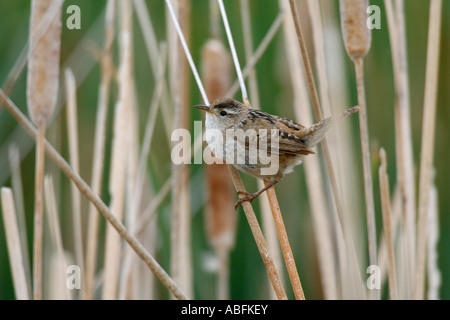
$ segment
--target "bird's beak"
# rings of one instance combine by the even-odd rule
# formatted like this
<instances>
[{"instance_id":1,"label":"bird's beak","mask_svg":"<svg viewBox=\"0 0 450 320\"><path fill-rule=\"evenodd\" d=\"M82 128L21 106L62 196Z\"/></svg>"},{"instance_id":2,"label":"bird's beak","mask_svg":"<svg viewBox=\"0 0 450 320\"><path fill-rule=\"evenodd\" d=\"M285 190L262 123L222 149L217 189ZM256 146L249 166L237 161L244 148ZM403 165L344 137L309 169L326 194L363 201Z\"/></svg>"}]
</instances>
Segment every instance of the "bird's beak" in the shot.
<instances>
[{"instance_id":1,"label":"bird's beak","mask_svg":"<svg viewBox=\"0 0 450 320\"><path fill-rule=\"evenodd\" d=\"M212 114L214 114L214 113L209 106L203 105L196 105L192 107L203 110Z\"/></svg>"}]
</instances>

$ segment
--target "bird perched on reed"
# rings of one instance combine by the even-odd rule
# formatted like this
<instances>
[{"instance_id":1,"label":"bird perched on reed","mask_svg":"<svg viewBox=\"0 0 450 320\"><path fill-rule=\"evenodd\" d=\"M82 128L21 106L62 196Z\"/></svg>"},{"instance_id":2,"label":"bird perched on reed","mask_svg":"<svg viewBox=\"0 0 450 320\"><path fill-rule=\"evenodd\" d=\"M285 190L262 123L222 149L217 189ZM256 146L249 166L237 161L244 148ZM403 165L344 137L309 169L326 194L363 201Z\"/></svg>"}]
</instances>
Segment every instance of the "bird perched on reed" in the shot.
<instances>
[{"instance_id":1,"label":"bird perched on reed","mask_svg":"<svg viewBox=\"0 0 450 320\"><path fill-rule=\"evenodd\" d=\"M307 127L288 119L284 118L251 108L240 102L230 98L222 98L212 102L210 106L200 105L193 106L206 112L205 126L206 130L206 140L211 150L215 156L245 173L269 181L265 187L254 193L249 193L245 191L238 191L238 194L245 195L236 202L236 208L244 201L252 201L263 192L281 180L285 174L292 172L294 167L300 164L304 156L316 153L310 149L322 140L334 121L335 117L329 117ZM343 115L345 117L357 112L360 108L356 106L345 111ZM208 134L208 130L213 132L216 134Z\"/></svg>"}]
</instances>

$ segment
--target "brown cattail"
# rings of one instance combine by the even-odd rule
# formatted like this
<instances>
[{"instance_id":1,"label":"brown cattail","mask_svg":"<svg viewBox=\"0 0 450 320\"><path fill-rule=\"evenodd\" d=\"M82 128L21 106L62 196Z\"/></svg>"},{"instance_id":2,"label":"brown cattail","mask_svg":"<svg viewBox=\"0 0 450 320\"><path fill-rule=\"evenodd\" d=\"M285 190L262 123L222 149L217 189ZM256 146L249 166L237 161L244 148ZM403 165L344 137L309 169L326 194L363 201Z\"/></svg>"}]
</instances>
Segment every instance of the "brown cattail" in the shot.
<instances>
[{"instance_id":1,"label":"brown cattail","mask_svg":"<svg viewBox=\"0 0 450 320\"><path fill-rule=\"evenodd\" d=\"M371 42L371 30L367 25L368 14L367 11L369 4L368 0L340 0L340 7L341 27L346 50L349 56L354 60L365 56L370 48Z\"/></svg>"},{"instance_id":2,"label":"brown cattail","mask_svg":"<svg viewBox=\"0 0 450 320\"><path fill-rule=\"evenodd\" d=\"M234 244L234 237L236 222L236 214L233 206L234 195L232 182L226 164L213 164L206 167L208 192L208 204L206 218L207 234L211 243L216 249L220 248L229 250ZM230 56L223 44L218 40L213 39L208 41L204 47L202 52L203 72L208 97L213 100L223 97L231 83L231 61Z\"/></svg>"},{"instance_id":3,"label":"brown cattail","mask_svg":"<svg viewBox=\"0 0 450 320\"><path fill-rule=\"evenodd\" d=\"M234 195L232 181L226 164L213 164L206 166L206 172L208 196L207 210L205 215L207 236L211 244L214 248L219 258L218 299L225 299L229 298L229 291L228 287L229 279L228 273L229 267L229 251L234 245L237 216L233 207ZM223 97L231 84L231 59L229 54L222 43L218 40L212 39L207 42L204 47L202 53L202 64L206 90L208 97L213 100Z\"/></svg>"},{"instance_id":4,"label":"brown cattail","mask_svg":"<svg viewBox=\"0 0 450 320\"><path fill-rule=\"evenodd\" d=\"M33 0L31 7L29 46L29 57L27 85L27 97L30 116L34 123L37 124L42 120L46 120L52 113L57 99L59 75L59 67L61 36L61 13L62 1L42 0Z\"/></svg>"}]
</instances>

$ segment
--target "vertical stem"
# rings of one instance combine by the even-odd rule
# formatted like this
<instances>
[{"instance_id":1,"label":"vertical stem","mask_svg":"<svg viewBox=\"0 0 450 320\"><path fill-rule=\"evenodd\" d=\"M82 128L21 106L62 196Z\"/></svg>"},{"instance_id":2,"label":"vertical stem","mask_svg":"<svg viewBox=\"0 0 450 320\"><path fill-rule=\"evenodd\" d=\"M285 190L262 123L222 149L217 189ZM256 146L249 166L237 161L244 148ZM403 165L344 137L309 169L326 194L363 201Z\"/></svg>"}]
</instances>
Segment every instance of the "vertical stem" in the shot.
<instances>
[{"instance_id":1,"label":"vertical stem","mask_svg":"<svg viewBox=\"0 0 450 320\"><path fill-rule=\"evenodd\" d=\"M7 245L9 260L14 287L15 296L17 300L29 300L29 290L26 272L26 259L24 259L23 251L19 231L19 229L12 191L10 188L1 187L0 192L2 207L2 213Z\"/></svg>"},{"instance_id":2,"label":"vertical stem","mask_svg":"<svg viewBox=\"0 0 450 320\"><path fill-rule=\"evenodd\" d=\"M231 178L226 164L213 163L204 167L205 170L207 186L207 204L205 210L205 220L208 239L212 245L217 255L219 262L217 282L217 298L221 300L226 300L230 298L229 285L230 280L229 275L229 254L235 243L235 237L238 217L234 208L234 202L235 194ZM213 100L223 97L231 82L231 74L232 70L231 57L228 51L219 39L210 39L204 46L202 50L202 67L206 90L209 97ZM210 1L211 6L216 5L217 13L211 12L212 16L218 15L218 7L216 1ZM218 27L211 25L211 30L218 30ZM212 20L216 23L219 24L219 20Z\"/></svg>"},{"instance_id":3,"label":"vertical stem","mask_svg":"<svg viewBox=\"0 0 450 320\"><path fill-rule=\"evenodd\" d=\"M43 295L42 280L43 236L43 187L45 164L45 147L44 143L46 127L45 120L41 118L38 122L36 157L35 186L35 199L34 222L34 235L33 258L33 296L34 300L41 300Z\"/></svg>"},{"instance_id":4,"label":"vertical stem","mask_svg":"<svg viewBox=\"0 0 450 320\"><path fill-rule=\"evenodd\" d=\"M188 295L192 295L192 273L191 260L190 211L189 188L189 167L185 164L176 165L172 164L172 171L173 177L172 181L173 187L172 191L171 246L171 272L174 279ZM189 95L187 76L188 67L187 62L183 54L182 44L175 36L174 46L169 50L172 56L170 72L171 74L171 89L173 97L174 112L173 129L189 128L188 94ZM181 30L189 30L190 3L186 1L177 1L177 9L176 9L178 20ZM185 38L186 44L189 40L188 37L185 32ZM186 141L186 148L190 147L189 142Z\"/></svg>"},{"instance_id":5,"label":"vertical stem","mask_svg":"<svg viewBox=\"0 0 450 320\"><path fill-rule=\"evenodd\" d=\"M430 193L432 178L435 126L436 105L438 82L440 41L442 12L441 14L442 0L432 0L430 3L430 16L429 20L426 75L423 118L422 141L419 188L419 203L418 207L419 211L417 253L417 263L416 276L415 299L423 299L424 295L425 264L426 252L427 224L428 225L427 213L429 209Z\"/></svg>"},{"instance_id":6,"label":"vertical stem","mask_svg":"<svg viewBox=\"0 0 450 320\"><path fill-rule=\"evenodd\" d=\"M115 0L108 0L105 17L105 37L104 52L101 59L101 78L97 108L94 143L92 167L91 187L96 194L101 194L101 189L102 179L104 172L103 165L104 167L106 131L107 115L109 98L110 84L112 73L112 59L111 52L114 36L114 22ZM94 289L94 281L97 256L98 234L99 216L94 205L91 202L89 206L86 256L85 283L85 299L93 299Z\"/></svg>"},{"instance_id":7,"label":"vertical stem","mask_svg":"<svg viewBox=\"0 0 450 320\"><path fill-rule=\"evenodd\" d=\"M23 263L27 286L28 291L27 295L31 298L31 292L32 288L31 281L31 271L29 254L28 235L26 225L22 180L20 155L20 151L17 145L14 144L9 146L9 156L10 168L12 176L12 188L14 196L14 209L16 213L18 231L20 238L20 245L22 252Z\"/></svg>"},{"instance_id":8,"label":"vertical stem","mask_svg":"<svg viewBox=\"0 0 450 320\"><path fill-rule=\"evenodd\" d=\"M268 196L270 205L272 210L272 213L278 236L289 276L294 292L294 294L297 300L305 300L305 298L301 283L296 266L284 224L275 191L273 186L266 190ZM264 181L266 186L271 182Z\"/></svg>"},{"instance_id":9,"label":"vertical stem","mask_svg":"<svg viewBox=\"0 0 450 320\"><path fill-rule=\"evenodd\" d=\"M397 183L400 185L403 224L402 227L405 234L401 237L403 238L406 252L407 268L405 271L406 284L409 288L407 297L412 297L414 286L414 274L416 266L415 254L416 234L415 191L413 150L412 141L411 128L409 87L407 55L405 23L403 0L396 2L396 11L394 8L392 0L385 0L386 14L389 30L389 34L396 93L395 118L396 146Z\"/></svg>"},{"instance_id":10,"label":"vertical stem","mask_svg":"<svg viewBox=\"0 0 450 320\"><path fill-rule=\"evenodd\" d=\"M242 204L246 217L255 240L257 246L261 256L275 292L278 299L283 300L288 299L284 290L283 285L280 278L270 254L269 249L263 235L257 219L254 212L250 202L246 201L242 203ZM243 183L236 168L230 165L228 167L234 183L236 190L245 190Z\"/></svg>"},{"instance_id":11,"label":"vertical stem","mask_svg":"<svg viewBox=\"0 0 450 320\"><path fill-rule=\"evenodd\" d=\"M121 27L119 35L120 37L120 61L118 73L118 100L116 104L114 119L113 139L111 157L111 166L109 186L111 197L110 207L112 212L120 222L123 218L124 214L125 194L125 187L127 180L127 155L130 150L129 146L130 140L130 119L132 111L133 97L133 83L132 78L133 66L132 35L132 16L131 3L126 1L121 1L119 13ZM116 231L108 224L106 235L104 279L102 291L102 295L103 299L117 299L121 263L122 248L120 245L120 238Z\"/></svg>"},{"instance_id":12,"label":"vertical stem","mask_svg":"<svg viewBox=\"0 0 450 320\"><path fill-rule=\"evenodd\" d=\"M364 81L363 58L358 58L354 60L357 86L358 100L358 104L360 108L359 113L360 132L361 140L363 166L364 186L366 204L367 226L368 237L369 259L370 265L377 265L376 231L374 205L371 165L368 125L365 92Z\"/></svg>"},{"instance_id":13,"label":"vertical stem","mask_svg":"<svg viewBox=\"0 0 450 320\"><path fill-rule=\"evenodd\" d=\"M67 117L68 140L70 165L78 172L80 171L79 161L78 140L78 127L77 112L76 89L76 81L71 69L66 69L65 72L66 96L67 100L67 109L66 113ZM73 228L73 237L75 252L75 258L76 264L80 266L82 274L84 272L83 241L81 210L81 196L75 185L71 183L72 218ZM81 299L84 299L85 291L84 293L84 287L80 292Z\"/></svg>"}]
</instances>

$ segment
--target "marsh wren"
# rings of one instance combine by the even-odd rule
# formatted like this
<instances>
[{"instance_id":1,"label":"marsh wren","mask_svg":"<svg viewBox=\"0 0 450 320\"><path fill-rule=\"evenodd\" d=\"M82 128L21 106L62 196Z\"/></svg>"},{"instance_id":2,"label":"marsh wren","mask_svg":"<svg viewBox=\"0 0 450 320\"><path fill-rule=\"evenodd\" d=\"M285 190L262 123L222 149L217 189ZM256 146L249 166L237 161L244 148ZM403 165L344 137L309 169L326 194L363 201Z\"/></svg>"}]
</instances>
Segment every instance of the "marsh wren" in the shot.
<instances>
[{"instance_id":1,"label":"marsh wren","mask_svg":"<svg viewBox=\"0 0 450 320\"><path fill-rule=\"evenodd\" d=\"M247 174L261 178L269 182L265 187L254 193L249 193L245 191L238 191L238 195L245 195L236 202L235 209L244 201L251 201L283 178L284 174L292 172L294 167L300 164L304 156L316 153L310 149L321 141L332 124L333 118L329 117L318 122L308 127L299 124L291 120L266 113L249 107L242 103L230 98L222 98L212 102L210 106L198 105L193 107L206 111L205 127L206 131L206 140L211 150L217 158L221 159ZM347 110L343 116L347 116L358 111L360 107L354 107Z\"/></svg>"}]
</instances>

